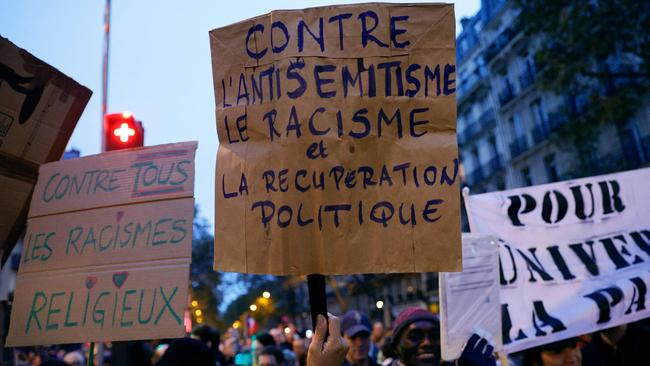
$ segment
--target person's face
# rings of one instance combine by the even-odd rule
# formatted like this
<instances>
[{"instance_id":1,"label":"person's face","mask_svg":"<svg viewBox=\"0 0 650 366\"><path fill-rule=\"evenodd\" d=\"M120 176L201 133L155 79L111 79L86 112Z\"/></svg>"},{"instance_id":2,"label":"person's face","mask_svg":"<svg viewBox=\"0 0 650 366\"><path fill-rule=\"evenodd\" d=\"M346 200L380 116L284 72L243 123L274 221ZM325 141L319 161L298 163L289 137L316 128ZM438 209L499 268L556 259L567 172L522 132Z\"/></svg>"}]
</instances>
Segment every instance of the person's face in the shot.
<instances>
[{"instance_id":1,"label":"person's face","mask_svg":"<svg viewBox=\"0 0 650 366\"><path fill-rule=\"evenodd\" d=\"M384 332L384 328L382 323L378 322L373 323L372 335L372 339L374 342L378 342L382 337Z\"/></svg>"},{"instance_id":2,"label":"person's face","mask_svg":"<svg viewBox=\"0 0 650 366\"><path fill-rule=\"evenodd\" d=\"M257 340L254 340L251 348L252 348L253 351L255 355L259 355L262 351L264 347L264 345Z\"/></svg>"},{"instance_id":3,"label":"person's face","mask_svg":"<svg viewBox=\"0 0 650 366\"><path fill-rule=\"evenodd\" d=\"M260 355L259 358L259 366L279 366L274 355Z\"/></svg>"},{"instance_id":4,"label":"person's face","mask_svg":"<svg viewBox=\"0 0 650 366\"><path fill-rule=\"evenodd\" d=\"M293 340L292 344L292 348L294 352L297 356L302 356L305 352L305 347L304 340L299 338L297 338Z\"/></svg>"},{"instance_id":5,"label":"person's face","mask_svg":"<svg viewBox=\"0 0 650 366\"><path fill-rule=\"evenodd\" d=\"M580 366L582 362L581 361L581 353L579 347L568 347L559 352L549 351L542 351L541 354L542 366Z\"/></svg>"},{"instance_id":6,"label":"person's face","mask_svg":"<svg viewBox=\"0 0 650 366\"><path fill-rule=\"evenodd\" d=\"M370 334L364 331L355 334L352 338L346 335L345 338L349 346L349 349L347 355L347 359L352 363L358 363L362 361L368 357L370 346Z\"/></svg>"},{"instance_id":7,"label":"person's face","mask_svg":"<svg viewBox=\"0 0 650 366\"><path fill-rule=\"evenodd\" d=\"M286 342L286 338L282 330L275 328L273 330L272 328L269 332L273 337L276 344L277 345L284 344L282 343Z\"/></svg>"},{"instance_id":8,"label":"person's face","mask_svg":"<svg viewBox=\"0 0 650 366\"><path fill-rule=\"evenodd\" d=\"M233 339L229 339L224 343L224 347L223 352L226 356L230 357L234 357L236 355L237 351L237 341Z\"/></svg>"},{"instance_id":9,"label":"person's face","mask_svg":"<svg viewBox=\"0 0 650 366\"><path fill-rule=\"evenodd\" d=\"M424 320L411 323L401 335L399 346L400 360L407 366L420 366L439 365L440 361L440 349L439 326L435 322Z\"/></svg>"}]
</instances>

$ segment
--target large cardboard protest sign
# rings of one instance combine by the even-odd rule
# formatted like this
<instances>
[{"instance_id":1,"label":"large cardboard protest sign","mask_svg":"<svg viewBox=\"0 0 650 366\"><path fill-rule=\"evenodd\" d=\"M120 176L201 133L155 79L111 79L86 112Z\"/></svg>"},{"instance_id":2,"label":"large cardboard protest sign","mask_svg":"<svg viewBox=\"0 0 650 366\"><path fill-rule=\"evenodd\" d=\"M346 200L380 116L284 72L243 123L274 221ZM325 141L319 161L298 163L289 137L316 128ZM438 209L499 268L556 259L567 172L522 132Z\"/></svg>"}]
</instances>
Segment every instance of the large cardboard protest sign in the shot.
<instances>
[{"instance_id":1,"label":"large cardboard protest sign","mask_svg":"<svg viewBox=\"0 0 650 366\"><path fill-rule=\"evenodd\" d=\"M41 167L32 200L17 281L8 345L15 346L60 343L178 337L184 334L182 318L186 308L194 209L193 195L195 142L189 142L105 153L89 157L46 164Z\"/></svg>"},{"instance_id":2,"label":"large cardboard protest sign","mask_svg":"<svg viewBox=\"0 0 650 366\"><path fill-rule=\"evenodd\" d=\"M468 202L468 211L473 232L496 234L500 239L499 254L504 350L511 352L629 322L650 316L650 307L647 301L650 284L650 223L647 217L647 208L650 204L650 190L646 187L650 179L650 168L518 189L470 196Z\"/></svg>"},{"instance_id":3,"label":"large cardboard protest sign","mask_svg":"<svg viewBox=\"0 0 650 366\"><path fill-rule=\"evenodd\" d=\"M448 273L444 272L439 275L441 342L441 355L443 360L451 361L459 358L469 338L475 333L486 339L497 351L501 351L501 335L502 327L500 311L498 259L498 245L496 237L487 235L463 234L462 240L463 250L463 272Z\"/></svg>"},{"instance_id":4,"label":"large cardboard protest sign","mask_svg":"<svg viewBox=\"0 0 650 366\"><path fill-rule=\"evenodd\" d=\"M461 263L455 88L455 36L453 6L441 4L379 4L374 3L275 12L210 31L219 148L216 171L215 270L285 275L317 273L336 274L371 272L460 271Z\"/></svg>"},{"instance_id":5,"label":"large cardboard protest sign","mask_svg":"<svg viewBox=\"0 0 650 366\"><path fill-rule=\"evenodd\" d=\"M24 229L30 197L35 184L39 165L60 158L79 118L91 95L91 91L4 38L0 37L0 218L0 259L8 255Z\"/></svg>"}]
</instances>

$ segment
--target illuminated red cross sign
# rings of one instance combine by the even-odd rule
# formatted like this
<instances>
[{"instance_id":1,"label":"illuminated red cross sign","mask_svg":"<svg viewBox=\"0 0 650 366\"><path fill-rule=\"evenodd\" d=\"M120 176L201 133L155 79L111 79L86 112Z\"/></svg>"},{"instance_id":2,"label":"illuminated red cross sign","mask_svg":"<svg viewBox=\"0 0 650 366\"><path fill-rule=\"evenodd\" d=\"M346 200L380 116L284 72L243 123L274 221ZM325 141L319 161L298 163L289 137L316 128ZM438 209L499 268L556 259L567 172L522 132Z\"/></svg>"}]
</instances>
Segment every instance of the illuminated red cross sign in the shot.
<instances>
[{"instance_id":1,"label":"illuminated red cross sign","mask_svg":"<svg viewBox=\"0 0 650 366\"><path fill-rule=\"evenodd\" d=\"M129 136L134 136L135 134L135 130L129 127L127 123L122 123L120 127L120 128L114 130L114 135L120 137L120 141L124 142L128 142Z\"/></svg>"},{"instance_id":2,"label":"illuminated red cross sign","mask_svg":"<svg viewBox=\"0 0 650 366\"><path fill-rule=\"evenodd\" d=\"M141 123L135 119L132 113L128 112L107 114L104 119L103 139L104 147L104 151L108 151L131 148L140 147L144 146L144 129Z\"/></svg>"}]
</instances>

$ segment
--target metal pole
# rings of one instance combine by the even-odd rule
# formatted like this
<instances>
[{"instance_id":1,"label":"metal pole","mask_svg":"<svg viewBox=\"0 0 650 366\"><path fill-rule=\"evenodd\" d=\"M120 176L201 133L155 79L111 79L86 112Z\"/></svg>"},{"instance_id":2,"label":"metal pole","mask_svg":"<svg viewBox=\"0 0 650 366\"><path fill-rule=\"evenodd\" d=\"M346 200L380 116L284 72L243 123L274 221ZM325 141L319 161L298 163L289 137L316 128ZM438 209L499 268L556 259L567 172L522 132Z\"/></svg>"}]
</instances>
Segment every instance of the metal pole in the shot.
<instances>
[{"instance_id":1,"label":"metal pole","mask_svg":"<svg viewBox=\"0 0 650 366\"><path fill-rule=\"evenodd\" d=\"M104 19L104 48L103 57L102 80L102 110L101 112L102 134L107 126L104 126L104 118L107 113L108 101L108 80L109 58L109 48L110 18L111 0L106 0ZM100 137L102 142L102 151L107 151L103 137Z\"/></svg>"},{"instance_id":2,"label":"metal pole","mask_svg":"<svg viewBox=\"0 0 650 366\"><path fill-rule=\"evenodd\" d=\"M93 342L91 342L89 347L88 356L88 364L89 366L93 366L94 362L94 349L95 343Z\"/></svg>"},{"instance_id":3,"label":"metal pole","mask_svg":"<svg viewBox=\"0 0 650 366\"><path fill-rule=\"evenodd\" d=\"M105 142L103 136L103 131L108 127L104 125L105 123L105 116L107 112L108 102L108 80L109 60L110 30L110 20L111 0L106 0L104 18L104 49L103 56L102 79L102 106L101 123L102 129L100 133L100 138L102 146L102 152L106 151ZM97 351L98 355L97 366L104 366L104 344L101 342L97 342Z\"/></svg>"}]
</instances>

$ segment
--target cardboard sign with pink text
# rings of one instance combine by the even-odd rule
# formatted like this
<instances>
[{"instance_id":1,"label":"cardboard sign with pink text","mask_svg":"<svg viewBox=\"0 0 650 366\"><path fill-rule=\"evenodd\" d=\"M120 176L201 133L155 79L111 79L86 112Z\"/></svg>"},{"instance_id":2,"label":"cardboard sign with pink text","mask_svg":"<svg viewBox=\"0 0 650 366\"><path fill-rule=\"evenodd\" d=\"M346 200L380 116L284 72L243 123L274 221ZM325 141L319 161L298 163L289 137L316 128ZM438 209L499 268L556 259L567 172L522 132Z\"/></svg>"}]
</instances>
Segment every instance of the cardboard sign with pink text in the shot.
<instances>
[{"instance_id":1,"label":"cardboard sign with pink text","mask_svg":"<svg viewBox=\"0 0 650 366\"><path fill-rule=\"evenodd\" d=\"M78 159L63 161L42 165L32 199L17 282L8 342L8 346L19 346L96 341L109 341L180 337L184 335L183 318L187 301L194 207L194 159L197 146L196 141L105 153Z\"/></svg>"}]
</instances>

